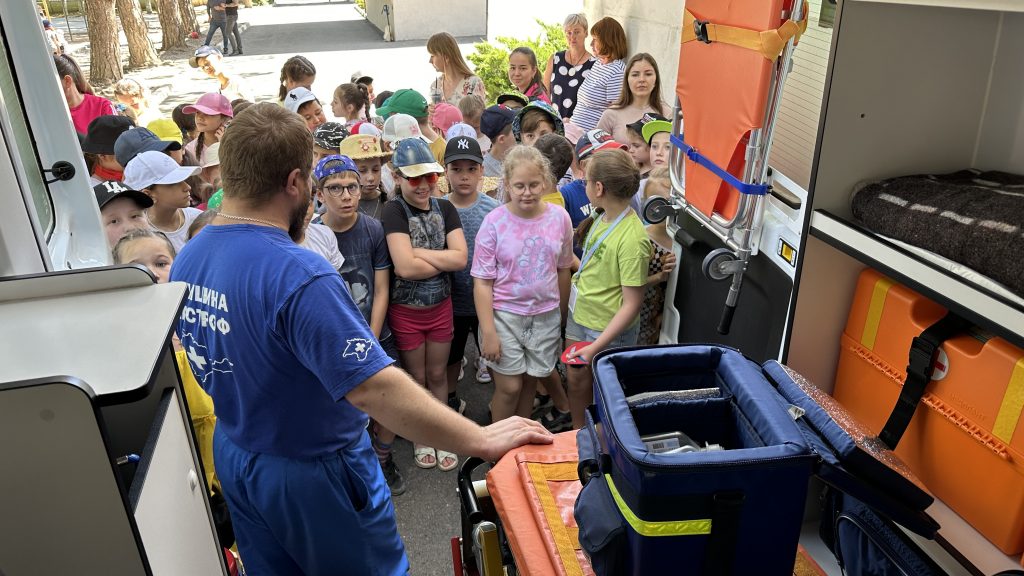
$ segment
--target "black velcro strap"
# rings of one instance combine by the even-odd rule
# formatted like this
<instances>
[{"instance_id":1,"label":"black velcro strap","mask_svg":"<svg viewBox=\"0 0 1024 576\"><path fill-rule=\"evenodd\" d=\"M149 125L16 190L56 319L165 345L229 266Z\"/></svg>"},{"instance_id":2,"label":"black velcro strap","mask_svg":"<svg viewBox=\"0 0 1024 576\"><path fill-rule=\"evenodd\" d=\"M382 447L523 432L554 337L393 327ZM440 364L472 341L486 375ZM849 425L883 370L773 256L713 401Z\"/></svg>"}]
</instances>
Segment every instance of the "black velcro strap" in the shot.
<instances>
[{"instance_id":1,"label":"black velcro strap","mask_svg":"<svg viewBox=\"0 0 1024 576\"><path fill-rule=\"evenodd\" d=\"M703 569L702 576L728 576L733 574L733 566L739 534L741 514L745 496L743 492L721 492L713 495L713 501L711 518L712 522Z\"/></svg>"},{"instance_id":2,"label":"black velcro strap","mask_svg":"<svg viewBox=\"0 0 1024 576\"><path fill-rule=\"evenodd\" d=\"M910 423L927 385L931 380L932 369L939 349L944 341L966 330L970 323L949 311L944 317L928 328L919 336L914 338L910 349L907 376L894 409L879 435L879 439L891 449L895 449Z\"/></svg>"}]
</instances>

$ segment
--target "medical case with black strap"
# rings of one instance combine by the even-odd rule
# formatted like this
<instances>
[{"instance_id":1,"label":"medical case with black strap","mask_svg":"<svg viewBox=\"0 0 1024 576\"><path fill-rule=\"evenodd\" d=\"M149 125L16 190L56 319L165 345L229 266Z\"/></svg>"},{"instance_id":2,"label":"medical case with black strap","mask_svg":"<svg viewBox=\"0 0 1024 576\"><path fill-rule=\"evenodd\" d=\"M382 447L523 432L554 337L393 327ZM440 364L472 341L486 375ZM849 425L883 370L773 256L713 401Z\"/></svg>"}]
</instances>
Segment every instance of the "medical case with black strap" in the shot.
<instances>
[{"instance_id":1,"label":"medical case with black strap","mask_svg":"<svg viewBox=\"0 0 1024 576\"><path fill-rule=\"evenodd\" d=\"M1024 552L1024 425L1024 350L1003 339L979 330L944 307L872 269L864 269L859 277L841 342L833 395L838 402L896 453L933 494L1009 556ZM978 477L984 477L984 488L979 490Z\"/></svg>"},{"instance_id":2,"label":"medical case with black strap","mask_svg":"<svg viewBox=\"0 0 1024 576\"><path fill-rule=\"evenodd\" d=\"M773 361L759 365L734 350L722 346L684 345L610 350L593 359L595 405L588 410L586 427L579 432L580 476L584 484L575 509L581 543L599 576L652 574L789 576L792 572L810 478L814 474L839 492L852 495L872 510L925 537L932 537L939 526L922 512L933 500L888 449L843 413L838 404L812 384ZM644 436L679 432L688 440L687 446L660 453Z\"/></svg>"}]
</instances>

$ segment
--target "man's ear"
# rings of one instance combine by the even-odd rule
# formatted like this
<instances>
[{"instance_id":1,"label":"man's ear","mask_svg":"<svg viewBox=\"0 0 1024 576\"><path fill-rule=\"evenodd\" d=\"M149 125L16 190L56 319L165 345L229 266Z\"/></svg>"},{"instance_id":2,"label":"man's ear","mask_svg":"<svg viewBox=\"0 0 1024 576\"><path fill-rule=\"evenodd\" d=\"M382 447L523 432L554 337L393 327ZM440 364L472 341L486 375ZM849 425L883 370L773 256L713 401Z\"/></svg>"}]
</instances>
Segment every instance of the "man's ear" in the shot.
<instances>
[{"instance_id":1,"label":"man's ear","mask_svg":"<svg viewBox=\"0 0 1024 576\"><path fill-rule=\"evenodd\" d=\"M312 187L312 181L308 174L304 174L301 169L297 168L288 173L288 180L285 181L285 192L290 196L298 196L302 194L307 194Z\"/></svg>"}]
</instances>

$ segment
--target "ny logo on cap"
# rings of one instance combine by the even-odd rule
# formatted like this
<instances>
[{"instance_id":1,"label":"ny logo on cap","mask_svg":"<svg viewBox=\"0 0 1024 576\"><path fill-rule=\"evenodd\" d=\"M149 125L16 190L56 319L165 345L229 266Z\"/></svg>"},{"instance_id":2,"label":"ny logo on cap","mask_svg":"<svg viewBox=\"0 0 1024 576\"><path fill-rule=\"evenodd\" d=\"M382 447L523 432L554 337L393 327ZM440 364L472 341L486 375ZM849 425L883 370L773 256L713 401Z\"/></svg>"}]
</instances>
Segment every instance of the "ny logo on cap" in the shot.
<instances>
[{"instance_id":1,"label":"ny logo on cap","mask_svg":"<svg viewBox=\"0 0 1024 576\"><path fill-rule=\"evenodd\" d=\"M461 138L457 141L457 145L458 149L463 150L469 150L469 142L467 138Z\"/></svg>"},{"instance_id":2,"label":"ny logo on cap","mask_svg":"<svg viewBox=\"0 0 1024 576\"><path fill-rule=\"evenodd\" d=\"M106 181L101 183L109 194L115 194L123 192L129 189L125 187L120 182L116 181Z\"/></svg>"}]
</instances>

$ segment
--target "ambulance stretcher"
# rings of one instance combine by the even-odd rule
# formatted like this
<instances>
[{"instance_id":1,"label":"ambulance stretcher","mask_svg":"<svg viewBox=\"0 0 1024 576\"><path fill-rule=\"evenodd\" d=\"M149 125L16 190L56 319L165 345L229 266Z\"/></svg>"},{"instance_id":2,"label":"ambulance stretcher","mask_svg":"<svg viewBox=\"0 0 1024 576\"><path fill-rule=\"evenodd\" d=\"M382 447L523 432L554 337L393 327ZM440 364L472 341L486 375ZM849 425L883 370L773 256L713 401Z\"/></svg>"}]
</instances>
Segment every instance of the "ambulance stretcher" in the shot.
<instances>
[{"instance_id":1,"label":"ambulance stretcher","mask_svg":"<svg viewBox=\"0 0 1024 576\"><path fill-rule=\"evenodd\" d=\"M702 264L703 275L712 280L731 280L717 331L728 335L749 261L756 253L766 205L766 195L772 192L768 156L787 74L791 67L793 49L807 25L807 3L797 0L739 0L727 3L710 0L688 0L683 20L669 169L673 187L672 202L656 197L644 205L644 217L653 223L679 215L687 215L713 233L725 245L708 253Z\"/></svg>"}]
</instances>

